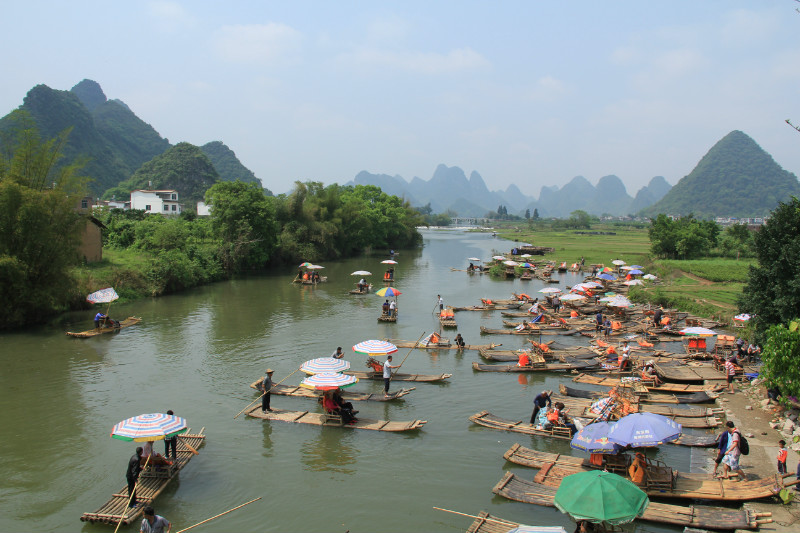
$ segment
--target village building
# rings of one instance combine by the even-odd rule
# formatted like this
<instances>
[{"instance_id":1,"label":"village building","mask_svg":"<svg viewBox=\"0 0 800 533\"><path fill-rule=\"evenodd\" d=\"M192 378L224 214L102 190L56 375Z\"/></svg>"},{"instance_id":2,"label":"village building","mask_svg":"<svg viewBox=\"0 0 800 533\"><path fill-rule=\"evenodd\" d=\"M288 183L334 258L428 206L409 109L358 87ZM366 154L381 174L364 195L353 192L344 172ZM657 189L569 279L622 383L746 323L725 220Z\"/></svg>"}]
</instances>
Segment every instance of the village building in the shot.
<instances>
[{"instance_id":1,"label":"village building","mask_svg":"<svg viewBox=\"0 0 800 533\"><path fill-rule=\"evenodd\" d=\"M178 192L175 190L135 190L131 192L130 208L136 210L142 210L151 214L159 213L165 215L179 215L181 212L181 205L178 201Z\"/></svg>"}]
</instances>

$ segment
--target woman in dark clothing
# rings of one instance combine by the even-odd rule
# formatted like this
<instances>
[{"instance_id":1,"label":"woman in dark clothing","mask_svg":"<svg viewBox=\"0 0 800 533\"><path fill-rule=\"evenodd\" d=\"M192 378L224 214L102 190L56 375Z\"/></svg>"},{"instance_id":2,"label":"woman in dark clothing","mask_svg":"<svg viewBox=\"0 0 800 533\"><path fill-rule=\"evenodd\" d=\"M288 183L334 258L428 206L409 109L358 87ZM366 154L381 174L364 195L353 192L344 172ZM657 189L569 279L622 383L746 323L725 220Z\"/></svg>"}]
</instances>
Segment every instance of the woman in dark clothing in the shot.
<instances>
[{"instance_id":1,"label":"woman in dark clothing","mask_svg":"<svg viewBox=\"0 0 800 533\"><path fill-rule=\"evenodd\" d=\"M540 410L545 407L549 407L553 404L550 397L552 394L552 390L546 390L536 396L533 401L534 407L530 421L530 425L535 425L538 414Z\"/></svg>"}]
</instances>

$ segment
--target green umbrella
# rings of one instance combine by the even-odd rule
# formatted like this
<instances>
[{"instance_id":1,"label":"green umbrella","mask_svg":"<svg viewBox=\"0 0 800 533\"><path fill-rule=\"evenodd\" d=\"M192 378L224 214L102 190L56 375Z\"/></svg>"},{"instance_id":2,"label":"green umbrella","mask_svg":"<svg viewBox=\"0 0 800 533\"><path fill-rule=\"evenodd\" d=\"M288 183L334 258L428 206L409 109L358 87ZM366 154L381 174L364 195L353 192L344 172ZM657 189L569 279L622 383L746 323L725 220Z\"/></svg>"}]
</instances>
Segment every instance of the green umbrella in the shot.
<instances>
[{"instance_id":1,"label":"green umbrella","mask_svg":"<svg viewBox=\"0 0 800 533\"><path fill-rule=\"evenodd\" d=\"M570 515L577 520L587 520L593 522L606 522L610 524L620 524L630 522L642 514L649 503L647 495L632 482L616 474L595 470L575 474L565 477L555 495L554 504L561 511Z\"/></svg>"}]
</instances>

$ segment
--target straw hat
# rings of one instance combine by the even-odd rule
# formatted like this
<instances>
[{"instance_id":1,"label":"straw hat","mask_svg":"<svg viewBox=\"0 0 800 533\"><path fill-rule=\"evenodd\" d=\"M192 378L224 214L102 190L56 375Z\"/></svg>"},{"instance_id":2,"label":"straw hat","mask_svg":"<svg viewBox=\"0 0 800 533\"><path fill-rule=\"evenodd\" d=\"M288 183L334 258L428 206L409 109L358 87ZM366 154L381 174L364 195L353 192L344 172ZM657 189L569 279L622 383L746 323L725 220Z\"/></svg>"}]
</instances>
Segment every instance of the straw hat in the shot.
<instances>
[{"instance_id":1,"label":"straw hat","mask_svg":"<svg viewBox=\"0 0 800 533\"><path fill-rule=\"evenodd\" d=\"M548 395L546 396L551 396L553 395L553 391L551 390L545 390L544 392Z\"/></svg>"},{"instance_id":2,"label":"straw hat","mask_svg":"<svg viewBox=\"0 0 800 533\"><path fill-rule=\"evenodd\" d=\"M274 373L274 369L273 371L271 368L267 368L269 369L266 369L265 373L268 374Z\"/></svg>"}]
</instances>

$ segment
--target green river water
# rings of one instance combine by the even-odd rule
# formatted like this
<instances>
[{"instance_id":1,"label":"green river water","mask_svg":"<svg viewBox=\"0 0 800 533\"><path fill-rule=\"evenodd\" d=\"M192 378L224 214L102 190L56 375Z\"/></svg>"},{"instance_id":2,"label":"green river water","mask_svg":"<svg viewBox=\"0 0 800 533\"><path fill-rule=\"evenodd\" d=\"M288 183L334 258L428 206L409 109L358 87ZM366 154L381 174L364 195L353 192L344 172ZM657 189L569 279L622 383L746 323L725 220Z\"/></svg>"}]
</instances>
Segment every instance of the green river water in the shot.
<instances>
[{"instance_id":1,"label":"green river water","mask_svg":"<svg viewBox=\"0 0 800 533\"><path fill-rule=\"evenodd\" d=\"M538 281L502 280L450 270L467 266L470 255L489 259L494 250L507 252L514 244L481 234L452 231L425 231L424 248L399 252L395 287L401 291L397 324L377 323L382 299L376 295L352 296L354 270L368 269L378 289L387 256L377 255L324 264L329 281L316 287L292 285L293 270L243 278L196 289L183 294L112 306L112 317L141 316L142 323L117 333L86 339L67 338L63 331L91 329L94 311L67 315L56 324L0 335L3 369L0 378L0 531L113 531L113 527L80 522L81 513L95 510L125 484L125 467L136 445L108 437L114 423L137 414L171 410L187 419L193 432L205 427L206 445L155 502L156 512L174 522L173 532L261 495L262 500L195 530L200 531L337 531L345 532L464 531L472 520L432 509L436 506L472 514L484 509L503 518L539 525L562 525L571 532L575 524L555 509L508 501L492 494L491 489L508 469L531 479L536 471L506 463L502 456L512 443L559 453L572 453L567 442L498 431L470 424L468 416L485 409L507 418L528 419L534 394L570 378L557 375L474 373L470 364L480 359L476 351L413 351L401 370L418 373L453 373L446 384L397 382L392 387L417 386L402 402L357 402L360 417L396 420L428 420L422 431L397 434L265 421L233 416L258 396L249 386L269 365L277 382L308 359L325 356L341 345L354 370L364 369L364 359L350 350L360 340L390 338L412 340L439 328L433 312L439 292L448 305L478 305L480 297L509 298L512 291L532 293L543 287ZM506 348L523 347L522 337L480 337L479 326L501 328L500 312L457 312L458 330L469 343L503 342ZM689 448L665 446L655 456L684 471L691 465ZM272 407L303 410L319 410L314 401L273 395ZM349 390L381 392L382 382L362 381ZM666 526L643 524L626 527L630 531L679 531ZM579 277L565 273L560 287L578 282ZM297 385L302 377L298 372L285 383ZM394 362L400 362L409 351L400 348ZM120 531L139 531L136 524Z\"/></svg>"}]
</instances>

